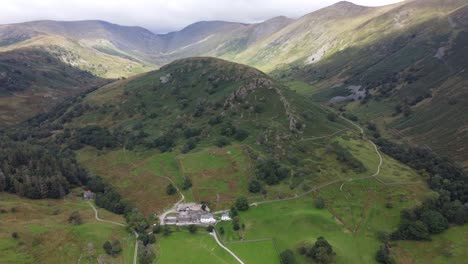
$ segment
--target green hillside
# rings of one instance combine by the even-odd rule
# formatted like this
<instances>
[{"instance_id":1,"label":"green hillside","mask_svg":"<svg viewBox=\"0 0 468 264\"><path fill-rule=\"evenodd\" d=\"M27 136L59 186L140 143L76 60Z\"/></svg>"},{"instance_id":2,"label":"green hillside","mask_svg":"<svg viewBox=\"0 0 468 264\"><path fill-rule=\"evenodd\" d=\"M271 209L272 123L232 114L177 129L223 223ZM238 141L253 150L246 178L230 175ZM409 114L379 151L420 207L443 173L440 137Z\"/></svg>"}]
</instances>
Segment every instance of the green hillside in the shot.
<instances>
[{"instance_id":1,"label":"green hillside","mask_svg":"<svg viewBox=\"0 0 468 264\"><path fill-rule=\"evenodd\" d=\"M287 80L300 79L304 84L293 87L302 93L312 95L315 100L325 102L352 94L348 88L357 86L364 94L350 102L343 102L336 105L357 115L363 123L370 121L376 123L385 135L411 143L420 147L431 149L440 155L444 155L456 160L466 166L468 151L463 147L468 142L468 138L465 132L468 120L463 113L467 111L466 69L467 65L464 51L467 46L466 15L468 8L463 1L409 1L367 21L358 28L353 29L353 38L349 40L351 44L329 53L316 63L304 66L298 62L294 67L281 71L277 71L277 75ZM399 25L391 25L396 18L400 18Z\"/></svg>"},{"instance_id":2,"label":"green hillside","mask_svg":"<svg viewBox=\"0 0 468 264\"><path fill-rule=\"evenodd\" d=\"M85 91L91 88L96 88L103 85L108 81L94 76L88 72L76 68L64 63L48 53L38 49L34 49L24 48L0 53L0 125L13 124L31 117L40 112L50 109L51 106L59 102L65 97L75 95Z\"/></svg>"}]
</instances>

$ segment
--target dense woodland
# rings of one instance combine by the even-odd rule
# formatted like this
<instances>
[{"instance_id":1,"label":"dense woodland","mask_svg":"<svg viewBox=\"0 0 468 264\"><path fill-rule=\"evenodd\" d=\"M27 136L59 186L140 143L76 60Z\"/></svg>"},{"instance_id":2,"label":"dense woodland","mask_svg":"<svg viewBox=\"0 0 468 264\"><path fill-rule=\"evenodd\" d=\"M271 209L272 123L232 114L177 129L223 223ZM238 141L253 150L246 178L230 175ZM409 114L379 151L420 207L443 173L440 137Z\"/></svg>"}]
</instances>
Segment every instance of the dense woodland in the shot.
<instances>
[{"instance_id":1,"label":"dense woodland","mask_svg":"<svg viewBox=\"0 0 468 264\"><path fill-rule=\"evenodd\" d=\"M417 170L424 171L427 173L427 181L431 189L438 193L437 197L429 198L423 202L421 206L403 211L401 215L402 219L398 230L393 233L391 238L397 240L403 239L410 240L430 240L430 234L435 234L440 233L449 227L449 224L465 224L468 220L468 175L459 167L455 165L447 159L439 157L433 153L427 150L412 148L396 144L384 139L379 139L377 142L383 152L408 165Z\"/></svg>"},{"instance_id":2,"label":"dense woodland","mask_svg":"<svg viewBox=\"0 0 468 264\"><path fill-rule=\"evenodd\" d=\"M18 195L34 199L49 198L60 198L67 194L70 187L86 184L88 176L85 170L78 165L71 152L67 151L62 151L57 148L53 147L48 148L23 142L17 142L10 140L3 136L0 141L0 191L5 191L18 194Z\"/></svg>"}]
</instances>

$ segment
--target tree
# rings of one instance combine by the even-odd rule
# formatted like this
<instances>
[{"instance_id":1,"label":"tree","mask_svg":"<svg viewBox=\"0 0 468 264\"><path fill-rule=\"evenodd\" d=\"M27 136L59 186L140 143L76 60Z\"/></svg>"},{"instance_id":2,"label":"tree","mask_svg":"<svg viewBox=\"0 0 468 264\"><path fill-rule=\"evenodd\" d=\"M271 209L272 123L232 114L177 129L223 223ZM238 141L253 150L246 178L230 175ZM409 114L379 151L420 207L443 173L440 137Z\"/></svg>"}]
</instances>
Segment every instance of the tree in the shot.
<instances>
[{"instance_id":1,"label":"tree","mask_svg":"<svg viewBox=\"0 0 468 264\"><path fill-rule=\"evenodd\" d=\"M387 246L381 246L377 252L376 253L375 258L377 262L385 264L394 264L395 262L393 258L391 257L390 252Z\"/></svg>"},{"instance_id":2,"label":"tree","mask_svg":"<svg viewBox=\"0 0 468 264\"><path fill-rule=\"evenodd\" d=\"M282 264L292 264L296 263L294 256L293 251L289 249L287 249L280 253L280 259Z\"/></svg>"},{"instance_id":3,"label":"tree","mask_svg":"<svg viewBox=\"0 0 468 264\"><path fill-rule=\"evenodd\" d=\"M434 210L427 210L429 211L424 211L421 215L421 221L427 225L428 231L432 234L437 234L442 232L447 229L448 229L448 222L446 218L440 213Z\"/></svg>"},{"instance_id":4,"label":"tree","mask_svg":"<svg viewBox=\"0 0 468 264\"><path fill-rule=\"evenodd\" d=\"M17 232L13 232L11 235L11 237L15 239L19 238L19 236Z\"/></svg>"},{"instance_id":5,"label":"tree","mask_svg":"<svg viewBox=\"0 0 468 264\"><path fill-rule=\"evenodd\" d=\"M153 251L153 246L148 244L146 246L141 243L138 243L139 250L138 251L138 255L139 263L142 264L149 264L153 263L156 256L155 255Z\"/></svg>"},{"instance_id":6,"label":"tree","mask_svg":"<svg viewBox=\"0 0 468 264\"><path fill-rule=\"evenodd\" d=\"M239 211L245 211L249 209L249 206L247 198L243 196L240 196L236 199L235 206Z\"/></svg>"},{"instance_id":7,"label":"tree","mask_svg":"<svg viewBox=\"0 0 468 264\"><path fill-rule=\"evenodd\" d=\"M233 222L233 230L237 231L238 230L240 229L240 226L238 222Z\"/></svg>"},{"instance_id":8,"label":"tree","mask_svg":"<svg viewBox=\"0 0 468 264\"><path fill-rule=\"evenodd\" d=\"M212 231L213 233L214 227L211 225L210 224L207 228L206 227L207 231L211 233Z\"/></svg>"},{"instance_id":9,"label":"tree","mask_svg":"<svg viewBox=\"0 0 468 264\"><path fill-rule=\"evenodd\" d=\"M225 231L223 227L221 227L219 228L219 232L222 236L225 232Z\"/></svg>"},{"instance_id":10,"label":"tree","mask_svg":"<svg viewBox=\"0 0 468 264\"><path fill-rule=\"evenodd\" d=\"M192 187L192 183L190 178L189 177L185 177L183 181L182 188L183 190L187 190Z\"/></svg>"},{"instance_id":11,"label":"tree","mask_svg":"<svg viewBox=\"0 0 468 264\"><path fill-rule=\"evenodd\" d=\"M400 239L407 240L430 240L429 232L426 225L421 221L414 221L404 220L399 226L398 230L394 232L391 236L392 239L396 240Z\"/></svg>"},{"instance_id":12,"label":"tree","mask_svg":"<svg viewBox=\"0 0 468 264\"><path fill-rule=\"evenodd\" d=\"M260 192L262 188L260 182L258 180L254 179L250 181L249 184L248 188L251 193L256 193Z\"/></svg>"},{"instance_id":13,"label":"tree","mask_svg":"<svg viewBox=\"0 0 468 264\"><path fill-rule=\"evenodd\" d=\"M315 262L323 264L330 263L331 263L335 254L335 253L332 248L332 247L326 239L320 236L312 247L306 254L308 256L312 258Z\"/></svg>"},{"instance_id":14,"label":"tree","mask_svg":"<svg viewBox=\"0 0 468 264\"><path fill-rule=\"evenodd\" d=\"M330 121L335 122L337 118L337 115L334 113L331 112L327 114L327 119Z\"/></svg>"},{"instance_id":15,"label":"tree","mask_svg":"<svg viewBox=\"0 0 468 264\"><path fill-rule=\"evenodd\" d=\"M321 209L325 208L325 201L321 196L317 196L314 201L315 206L317 209Z\"/></svg>"},{"instance_id":16,"label":"tree","mask_svg":"<svg viewBox=\"0 0 468 264\"><path fill-rule=\"evenodd\" d=\"M242 141L248 137L249 135L248 131L238 128L237 128L235 133L234 138L239 141Z\"/></svg>"},{"instance_id":17,"label":"tree","mask_svg":"<svg viewBox=\"0 0 468 264\"><path fill-rule=\"evenodd\" d=\"M377 232L377 236L378 240L382 242L383 243L388 243L390 240L390 234L388 232L381 230Z\"/></svg>"},{"instance_id":18,"label":"tree","mask_svg":"<svg viewBox=\"0 0 468 264\"><path fill-rule=\"evenodd\" d=\"M166 193L169 195L174 195L177 191L177 190L173 184L172 183L170 184L166 187Z\"/></svg>"},{"instance_id":19,"label":"tree","mask_svg":"<svg viewBox=\"0 0 468 264\"><path fill-rule=\"evenodd\" d=\"M112 255L112 245L110 241L106 241L103 245L103 248L105 252L109 255Z\"/></svg>"},{"instance_id":20,"label":"tree","mask_svg":"<svg viewBox=\"0 0 468 264\"><path fill-rule=\"evenodd\" d=\"M78 225L82 224L82 220L81 216L78 211L73 211L71 215L69 216L68 221L70 223L74 225Z\"/></svg>"},{"instance_id":21,"label":"tree","mask_svg":"<svg viewBox=\"0 0 468 264\"><path fill-rule=\"evenodd\" d=\"M164 225L162 228L162 233L165 237L166 236L170 235L171 231L169 227L170 226Z\"/></svg>"},{"instance_id":22,"label":"tree","mask_svg":"<svg viewBox=\"0 0 468 264\"><path fill-rule=\"evenodd\" d=\"M192 233L196 233L197 231L197 227L194 225L189 225L188 228L189 232Z\"/></svg>"},{"instance_id":23,"label":"tree","mask_svg":"<svg viewBox=\"0 0 468 264\"><path fill-rule=\"evenodd\" d=\"M217 146L221 148L225 146L230 144L229 140L225 137L220 137L216 140L216 144L215 142L216 146Z\"/></svg>"},{"instance_id":24,"label":"tree","mask_svg":"<svg viewBox=\"0 0 468 264\"><path fill-rule=\"evenodd\" d=\"M231 206L230 213L230 217L233 218L237 216L238 216L238 211L234 205L232 208Z\"/></svg>"},{"instance_id":25,"label":"tree","mask_svg":"<svg viewBox=\"0 0 468 264\"><path fill-rule=\"evenodd\" d=\"M153 233L159 234L162 230L161 226L158 222L157 224L153 225Z\"/></svg>"},{"instance_id":26,"label":"tree","mask_svg":"<svg viewBox=\"0 0 468 264\"><path fill-rule=\"evenodd\" d=\"M111 245L112 247L112 255L115 256L117 255L122 251L121 244L119 240L113 240Z\"/></svg>"}]
</instances>

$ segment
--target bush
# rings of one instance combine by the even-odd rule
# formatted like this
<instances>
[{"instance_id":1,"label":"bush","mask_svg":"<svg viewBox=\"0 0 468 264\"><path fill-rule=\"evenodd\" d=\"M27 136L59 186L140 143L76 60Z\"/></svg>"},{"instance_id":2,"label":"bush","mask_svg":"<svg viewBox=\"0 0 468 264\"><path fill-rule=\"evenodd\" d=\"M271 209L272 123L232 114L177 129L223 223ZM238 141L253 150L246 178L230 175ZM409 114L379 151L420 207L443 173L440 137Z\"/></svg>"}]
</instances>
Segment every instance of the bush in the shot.
<instances>
[{"instance_id":1,"label":"bush","mask_svg":"<svg viewBox=\"0 0 468 264\"><path fill-rule=\"evenodd\" d=\"M105 252L109 255L114 256L118 255L122 250L121 245L119 240L113 240L112 242L108 241L107 241L103 244L103 248Z\"/></svg>"},{"instance_id":2,"label":"bush","mask_svg":"<svg viewBox=\"0 0 468 264\"><path fill-rule=\"evenodd\" d=\"M112 148L117 146L117 139L106 129L101 127L95 126L89 126L77 129L75 133L75 138L78 143L93 146L100 150L104 148ZM79 144L77 147L80 148Z\"/></svg>"},{"instance_id":3,"label":"bush","mask_svg":"<svg viewBox=\"0 0 468 264\"><path fill-rule=\"evenodd\" d=\"M19 234L17 232L13 232L11 235L11 237L15 239L19 238Z\"/></svg>"},{"instance_id":4,"label":"bush","mask_svg":"<svg viewBox=\"0 0 468 264\"><path fill-rule=\"evenodd\" d=\"M249 209L249 206L247 198L243 196L240 196L236 199L235 206L239 211L245 211Z\"/></svg>"},{"instance_id":5,"label":"bush","mask_svg":"<svg viewBox=\"0 0 468 264\"><path fill-rule=\"evenodd\" d=\"M332 122L335 122L337 119L337 115L334 113L328 113L327 115L327 119Z\"/></svg>"},{"instance_id":6,"label":"bush","mask_svg":"<svg viewBox=\"0 0 468 264\"><path fill-rule=\"evenodd\" d=\"M382 242L383 243L388 243L390 239L390 234L388 232L381 230L377 232L377 236L378 240Z\"/></svg>"},{"instance_id":7,"label":"bush","mask_svg":"<svg viewBox=\"0 0 468 264\"><path fill-rule=\"evenodd\" d=\"M220 147L220 148L230 144L229 140L225 137L219 137L216 141L216 146Z\"/></svg>"},{"instance_id":8,"label":"bush","mask_svg":"<svg viewBox=\"0 0 468 264\"><path fill-rule=\"evenodd\" d=\"M314 202L315 206L317 209L321 209L325 208L325 200L321 197L319 196L315 198Z\"/></svg>"},{"instance_id":9,"label":"bush","mask_svg":"<svg viewBox=\"0 0 468 264\"><path fill-rule=\"evenodd\" d=\"M68 221L69 223L74 225L78 225L82 224L82 220L81 216L78 211L73 211L75 212L72 212L68 219Z\"/></svg>"},{"instance_id":10,"label":"bush","mask_svg":"<svg viewBox=\"0 0 468 264\"><path fill-rule=\"evenodd\" d=\"M404 220L399 226L397 231L394 232L391 236L392 239L397 240L430 240L429 232L427 226L421 221L412 221Z\"/></svg>"},{"instance_id":11,"label":"bush","mask_svg":"<svg viewBox=\"0 0 468 264\"><path fill-rule=\"evenodd\" d=\"M256 193L260 192L262 188L260 182L258 180L254 179L250 181L249 184L248 188L251 193Z\"/></svg>"},{"instance_id":12,"label":"bush","mask_svg":"<svg viewBox=\"0 0 468 264\"><path fill-rule=\"evenodd\" d=\"M234 138L239 141L242 141L248 137L249 135L248 131L241 129L237 128L235 133Z\"/></svg>"},{"instance_id":13,"label":"bush","mask_svg":"<svg viewBox=\"0 0 468 264\"><path fill-rule=\"evenodd\" d=\"M296 263L294 256L293 251L289 249L287 249L280 253L280 259L282 264L292 264Z\"/></svg>"},{"instance_id":14,"label":"bush","mask_svg":"<svg viewBox=\"0 0 468 264\"><path fill-rule=\"evenodd\" d=\"M442 232L447 229L448 229L448 222L446 218L440 213L436 211L432 210L428 210L430 211L426 211L421 214L421 221L427 226L428 230L431 234L437 234Z\"/></svg>"},{"instance_id":15,"label":"bush","mask_svg":"<svg viewBox=\"0 0 468 264\"><path fill-rule=\"evenodd\" d=\"M259 161L256 167L256 174L257 178L261 180L266 182L268 185L272 185L277 184L281 181L285 179L290 175L290 171L289 169L282 166L275 161L271 159L269 159L265 160Z\"/></svg>"},{"instance_id":16,"label":"bush","mask_svg":"<svg viewBox=\"0 0 468 264\"><path fill-rule=\"evenodd\" d=\"M183 181L182 189L185 190L187 190L192 187L192 183L190 179L191 178L185 177Z\"/></svg>"},{"instance_id":17,"label":"bush","mask_svg":"<svg viewBox=\"0 0 468 264\"><path fill-rule=\"evenodd\" d=\"M173 195L177 193L177 190L172 183L170 184L166 187L166 193L169 195Z\"/></svg>"},{"instance_id":18,"label":"bush","mask_svg":"<svg viewBox=\"0 0 468 264\"><path fill-rule=\"evenodd\" d=\"M183 145L182 149L182 153L187 153L193 149L197 146L197 140L195 138L191 138Z\"/></svg>"},{"instance_id":19,"label":"bush","mask_svg":"<svg viewBox=\"0 0 468 264\"><path fill-rule=\"evenodd\" d=\"M376 261L380 263L387 264L393 264L395 263L394 259L390 256L390 254L389 250L387 246L382 246L377 252L375 258Z\"/></svg>"},{"instance_id":20,"label":"bush","mask_svg":"<svg viewBox=\"0 0 468 264\"><path fill-rule=\"evenodd\" d=\"M194 225L189 225L188 228L189 232L192 233L196 233L197 231L197 227Z\"/></svg>"}]
</instances>

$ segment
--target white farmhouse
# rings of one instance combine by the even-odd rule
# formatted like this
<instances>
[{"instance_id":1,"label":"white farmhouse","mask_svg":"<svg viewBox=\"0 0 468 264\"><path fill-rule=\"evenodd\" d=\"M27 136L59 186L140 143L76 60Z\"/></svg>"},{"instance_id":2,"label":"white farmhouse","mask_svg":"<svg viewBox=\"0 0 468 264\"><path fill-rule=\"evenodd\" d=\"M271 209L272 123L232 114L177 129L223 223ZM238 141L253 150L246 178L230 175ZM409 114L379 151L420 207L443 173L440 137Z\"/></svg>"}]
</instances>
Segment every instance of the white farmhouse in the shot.
<instances>
[{"instance_id":1,"label":"white farmhouse","mask_svg":"<svg viewBox=\"0 0 468 264\"><path fill-rule=\"evenodd\" d=\"M212 224L216 222L216 219L212 216L214 215L208 214L206 214L201 216L200 221L203 224Z\"/></svg>"},{"instance_id":2,"label":"white farmhouse","mask_svg":"<svg viewBox=\"0 0 468 264\"><path fill-rule=\"evenodd\" d=\"M231 221L232 220L229 215L229 213L225 213L221 216L221 220L224 221Z\"/></svg>"}]
</instances>

